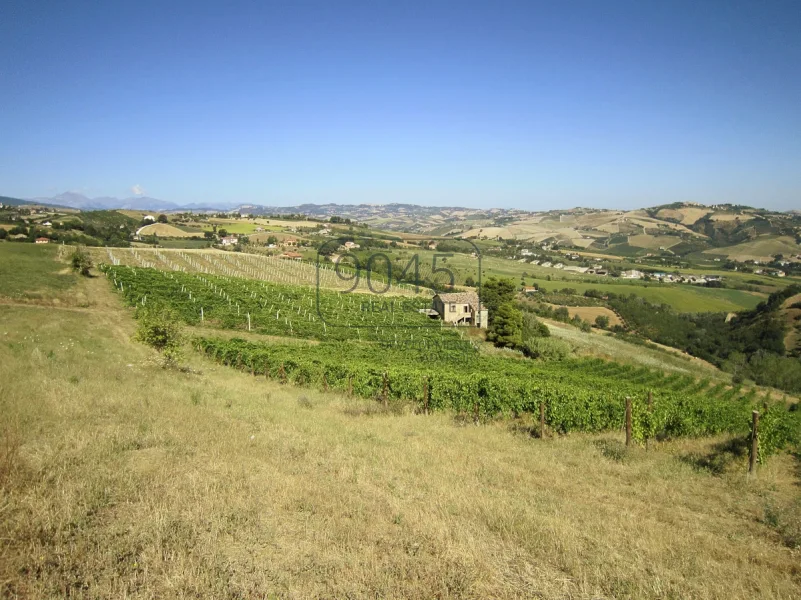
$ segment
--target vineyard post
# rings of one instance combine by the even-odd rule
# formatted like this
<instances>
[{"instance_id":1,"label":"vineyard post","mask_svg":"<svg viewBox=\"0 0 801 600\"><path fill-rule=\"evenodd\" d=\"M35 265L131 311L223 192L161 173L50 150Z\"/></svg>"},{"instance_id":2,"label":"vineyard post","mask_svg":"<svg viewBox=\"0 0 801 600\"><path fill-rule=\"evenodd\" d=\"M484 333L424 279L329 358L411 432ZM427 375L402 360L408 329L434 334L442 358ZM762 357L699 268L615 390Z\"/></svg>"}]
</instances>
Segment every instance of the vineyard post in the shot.
<instances>
[{"instance_id":1,"label":"vineyard post","mask_svg":"<svg viewBox=\"0 0 801 600\"><path fill-rule=\"evenodd\" d=\"M540 427L540 439L545 439L545 406L544 401L541 401L539 405Z\"/></svg>"},{"instance_id":2,"label":"vineyard post","mask_svg":"<svg viewBox=\"0 0 801 600\"><path fill-rule=\"evenodd\" d=\"M758 455L758 436L759 412L755 410L752 413L751 440L751 446L749 456L749 468L748 472L749 476L755 475L756 470L756 466Z\"/></svg>"},{"instance_id":3,"label":"vineyard post","mask_svg":"<svg viewBox=\"0 0 801 600\"><path fill-rule=\"evenodd\" d=\"M248 329L248 331L251 331L251 318L250 313L247 313Z\"/></svg>"},{"instance_id":4,"label":"vineyard post","mask_svg":"<svg viewBox=\"0 0 801 600\"><path fill-rule=\"evenodd\" d=\"M626 397L625 427L626 431L626 447L629 447L631 445L632 433L632 403L630 397Z\"/></svg>"},{"instance_id":5,"label":"vineyard post","mask_svg":"<svg viewBox=\"0 0 801 600\"><path fill-rule=\"evenodd\" d=\"M383 404L385 408L388 406L388 375L386 371L383 374L383 383L382 396Z\"/></svg>"},{"instance_id":6,"label":"vineyard post","mask_svg":"<svg viewBox=\"0 0 801 600\"><path fill-rule=\"evenodd\" d=\"M424 376L423 381L424 410L424 414L429 414L429 381L428 376Z\"/></svg>"},{"instance_id":7,"label":"vineyard post","mask_svg":"<svg viewBox=\"0 0 801 600\"><path fill-rule=\"evenodd\" d=\"M653 409L653 392L649 390L648 395L648 400L649 428L646 434L645 438L646 446L646 451L650 450L650 439L652 423L653 415L652 417Z\"/></svg>"}]
</instances>

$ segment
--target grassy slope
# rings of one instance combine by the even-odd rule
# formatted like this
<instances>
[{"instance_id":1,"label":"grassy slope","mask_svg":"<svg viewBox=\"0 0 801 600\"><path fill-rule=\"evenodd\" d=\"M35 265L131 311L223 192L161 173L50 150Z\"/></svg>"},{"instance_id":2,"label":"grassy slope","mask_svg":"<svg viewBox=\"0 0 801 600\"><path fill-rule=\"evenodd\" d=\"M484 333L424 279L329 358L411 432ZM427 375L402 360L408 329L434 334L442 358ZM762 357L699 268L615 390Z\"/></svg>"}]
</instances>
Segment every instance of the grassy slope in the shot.
<instances>
[{"instance_id":1,"label":"grassy slope","mask_svg":"<svg viewBox=\"0 0 801 600\"><path fill-rule=\"evenodd\" d=\"M775 458L749 487L743 482L742 463L718 476L700 466L710 443L660 444L656 452L623 452L615 436L573 436L542 442L507 423L462 426L449 415L383 414L374 404L282 386L199 361L203 374L182 374L157 368L148 349L130 341L133 324L101 278L76 283L91 300L89 309L54 309L35 306L0 306L0 449L0 595L45 598L71 594L95 597L339 597L485 597L790 598L801 594L798 556L782 544L798 518L797 483L789 457Z\"/></svg>"},{"instance_id":2,"label":"grassy slope","mask_svg":"<svg viewBox=\"0 0 801 600\"><path fill-rule=\"evenodd\" d=\"M8 300L24 301L29 300L52 300L65 297L76 282L76 278L66 265L53 260L59 249L56 245L37 245L24 243L0 242L0 296Z\"/></svg>"}]
</instances>

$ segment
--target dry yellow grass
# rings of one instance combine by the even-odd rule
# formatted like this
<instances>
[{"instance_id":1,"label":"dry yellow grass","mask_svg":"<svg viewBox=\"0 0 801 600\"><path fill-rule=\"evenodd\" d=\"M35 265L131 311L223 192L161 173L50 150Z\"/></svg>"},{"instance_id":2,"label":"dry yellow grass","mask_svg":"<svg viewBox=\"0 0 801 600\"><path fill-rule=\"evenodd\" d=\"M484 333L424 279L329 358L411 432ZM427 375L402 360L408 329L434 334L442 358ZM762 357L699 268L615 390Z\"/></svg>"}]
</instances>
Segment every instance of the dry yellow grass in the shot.
<instances>
[{"instance_id":1,"label":"dry yellow grass","mask_svg":"<svg viewBox=\"0 0 801 600\"><path fill-rule=\"evenodd\" d=\"M682 215L681 223L684 225L692 225L711 211L708 210L710 209L702 208L685 207L677 211Z\"/></svg>"},{"instance_id":2,"label":"dry yellow grass","mask_svg":"<svg viewBox=\"0 0 801 600\"><path fill-rule=\"evenodd\" d=\"M745 483L740 463L716 475L702 467L712 442L665 443L652 452L622 450L618 434L534 440L519 422L464 426L450 415L417 416L400 406L386 413L372 403L283 386L189 357L198 374L159 369L149 350L130 341L133 325L101 279L80 283L98 302L92 310L74 311L0 306L0 412L2 416L0 463L0 593L3 597L182 598L797 598L801 593L799 555L781 542L790 540L797 481L789 457L774 459L751 486Z\"/></svg>"},{"instance_id":3,"label":"dry yellow grass","mask_svg":"<svg viewBox=\"0 0 801 600\"><path fill-rule=\"evenodd\" d=\"M572 319L576 314L582 319L591 323L592 324L598 316L606 316L609 320L610 327L611 326L622 324L622 322L618 315L613 311L605 307L573 307L571 306L567 308Z\"/></svg>"},{"instance_id":4,"label":"dry yellow grass","mask_svg":"<svg viewBox=\"0 0 801 600\"><path fill-rule=\"evenodd\" d=\"M671 236L661 235L657 236L646 234L642 234L638 235L632 235L628 236L628 243L632 246L650 249L656 249L662 247L669 248L682 242L682 239L678 236Z\"/></svg>"},{"instance_id":5,"label":"dry yellow grass","mask_svg":"<svg viewBox=\"0 0 801 600\"><path fill-rule=\"evenodd\" d=\"M138 231L139 235L156 235L160 237L165 237L186 238L199 236L203 235L201 231L195 232L190 232L184 231L172 225L160 223L156 223L142 228Z\"/></svg>"}]
</instances>

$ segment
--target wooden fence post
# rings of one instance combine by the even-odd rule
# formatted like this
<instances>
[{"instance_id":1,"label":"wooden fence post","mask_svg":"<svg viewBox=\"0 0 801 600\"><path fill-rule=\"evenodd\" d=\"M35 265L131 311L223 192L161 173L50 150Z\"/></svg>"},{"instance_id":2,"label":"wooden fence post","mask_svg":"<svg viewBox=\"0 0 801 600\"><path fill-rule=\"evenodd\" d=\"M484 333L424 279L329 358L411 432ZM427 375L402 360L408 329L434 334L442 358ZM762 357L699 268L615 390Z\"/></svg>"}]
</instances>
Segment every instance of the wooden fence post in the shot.
<instances>
[{"instance_id":1,"label":"wooden fence post","mask_svg":"<svg viewBox=\"0 0 801 600\"><path fill-rule=\"evenodd\" d=\"M650 450L650 433L651 435L650 427L652 426L653 404L653 395L652 391L648 391L648 399L649 429L646 433L645 439L646 443L646 451Z\"/></svg>"},{"instance_id":2,"label":"wooden fence post","mask_svg":"<svg viewBox=\"0 0 801 600\"><path fill-rule=\"evenodd\" d=\"M429 414L429 381L427 376L424 376L423 382L423 386L424 414Z\"/></svg>"},{"instance_id":3,"label":"wooden fence post","mask_svg":"<svg viewBox=\"0 0 801 600\"><path fill-rule=\"evenodd\" d=\"M758 455L758 436L759 412L755 410L752 413L751 440L751 447L749 455L749 469L748 471L749 475L754 475L756 471L756 467Z\"/></svg>"},{"instance_id":4,"label":"wooden fence post","mask_svg":"<svg viewBox=\"0 0 801 600\"><path fill-rule=\"evenodd\" d=\"M270 368L269 361L266 361L265 359L265 377L266 379L270 379Z\"/></svg>"},{"instance_id":5,"label":"wooden fence post","mask_svg":"<svg viewBox=\"0 0 801 600\"><path fill-rule=\"evenodd\" d=\"M382 394L383 406L386 408L388 405L388 375L386 371L383 374L383 381Z\"/></svg>"},{"instance_id":6,"label":"wooden fence post","mask_svg":"<svg viewBox=\"0 0 801 600\"><path fill-rule=\"evenodd\" d=\"M545 404L542 400L539 405L540 431L540 439L545 439Z\"/></svg>"},{"instance_id":7,"label":"wooden fence post","mask_svg":"<svg viewBox=\"0 0 801 600\"><path fill-rule=\"evenodd\" d=\"M626 431L626 447L629 447L631 445L632 433L632 405L630 397L626 397L625 427Z\"/></svg>"},{"instance_id":8,"label":"wooden fence post","mask_svg":"<svg viewBox=\"0 0 801 600\"><path fill-rule=\"evenodd\" d=\"M285 384L287 380L284 365L282 362L279 369L279 373L280 383Z\"/></svg>"}]
</instances>

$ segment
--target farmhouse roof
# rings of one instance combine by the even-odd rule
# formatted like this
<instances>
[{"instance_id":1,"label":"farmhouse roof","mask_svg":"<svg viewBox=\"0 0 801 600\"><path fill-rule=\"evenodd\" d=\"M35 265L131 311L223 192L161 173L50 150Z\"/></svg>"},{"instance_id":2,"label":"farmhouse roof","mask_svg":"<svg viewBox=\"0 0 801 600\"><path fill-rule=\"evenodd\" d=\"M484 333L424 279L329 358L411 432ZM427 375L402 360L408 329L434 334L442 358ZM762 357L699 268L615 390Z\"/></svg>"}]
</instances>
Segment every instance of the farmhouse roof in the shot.
<instances>
[{"instance_id":1,"label":"farmhouse roof","mask_svg":"<svg viewBox=\"0 0 801 600\"><path fill-rule=\"evenodd\" d=\"M478 295L474 292L458 292L456 293L446 293L438 294L438 297L445 303L450 303L467 304L474 307L478 306Z\"/></svg>"}]
</instances>

